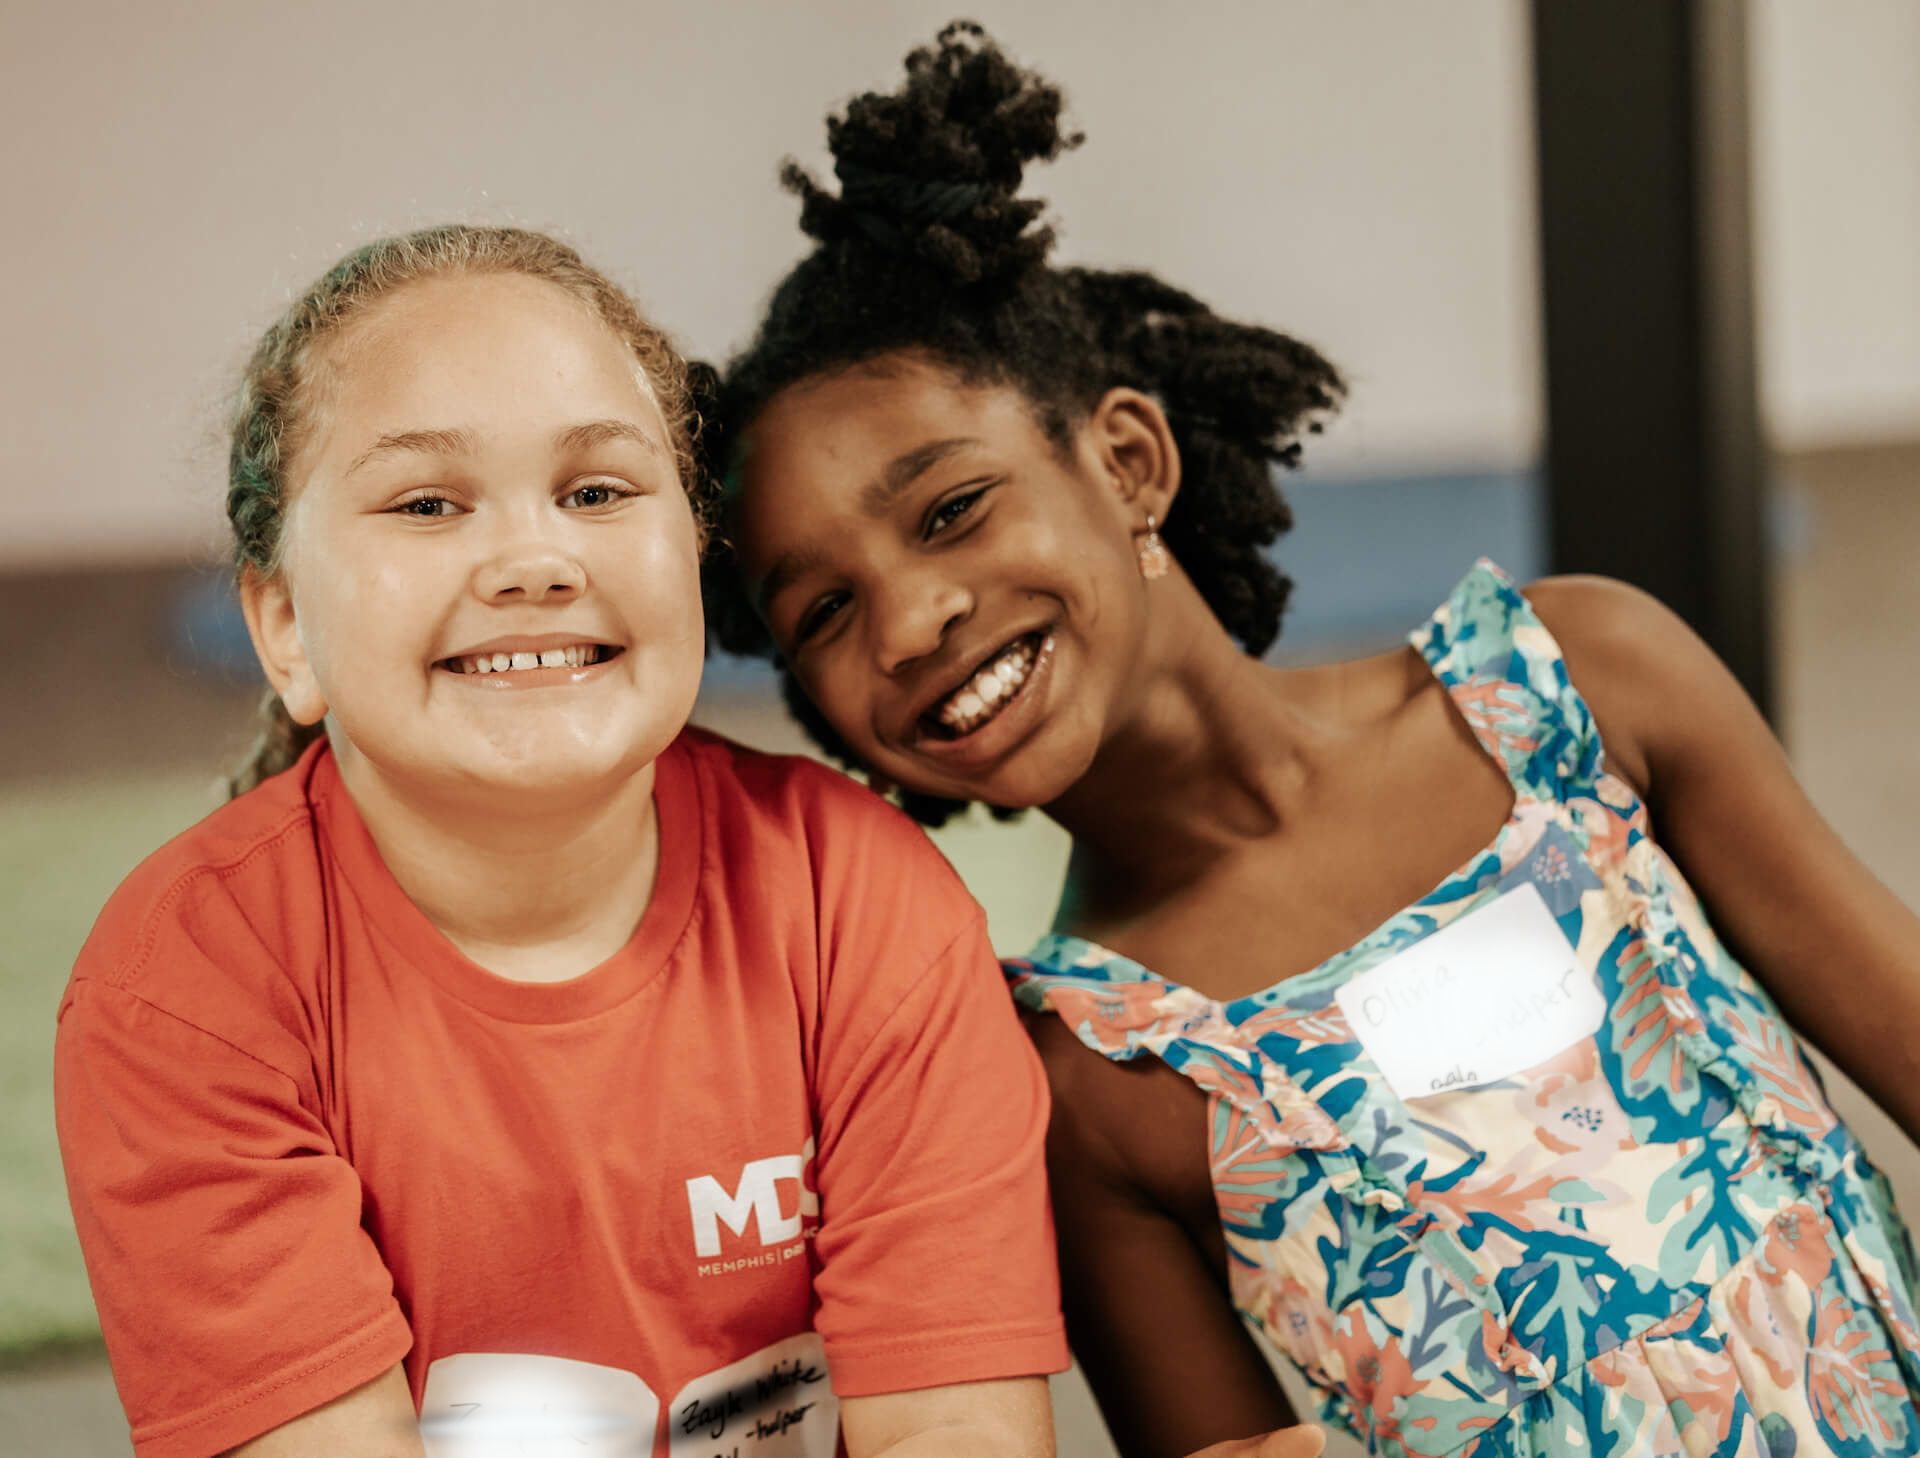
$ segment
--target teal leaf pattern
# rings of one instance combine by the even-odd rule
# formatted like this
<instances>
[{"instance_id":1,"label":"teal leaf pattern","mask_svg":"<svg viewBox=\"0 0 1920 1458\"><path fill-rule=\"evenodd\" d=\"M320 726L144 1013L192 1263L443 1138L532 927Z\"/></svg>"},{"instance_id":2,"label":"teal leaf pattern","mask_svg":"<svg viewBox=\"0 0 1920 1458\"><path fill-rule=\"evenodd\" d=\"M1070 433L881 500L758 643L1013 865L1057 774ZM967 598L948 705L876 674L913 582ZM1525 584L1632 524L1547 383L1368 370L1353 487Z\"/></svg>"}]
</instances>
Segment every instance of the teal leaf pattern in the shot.
<instances>
[{"instance_id":1,"label":"teal leaf pattern","mask_svg":"<svg viewBox=\"0 0 1920 1458\"><path fill-rule=\"evenodd\" d=\"M1087 940L1052 935L1005 969L1019 1002L1063 1017L1087 1046L1113 1059L1155 1057L1194 1080L1211 1099L1210 1160L1235 1304L1321 1392L1324 1418L1388 1458L1498 1458L1567 1453L1589 1458L1812 1458L1920 1454L1920 1350L1913 1250L1885 1182L1835 1115L1791 1031L1764 990L1722 947L1690 887L1651 836L1646 806L1606 766L1598 732L1553 640L1511 580L1481 561L1411 640L1515 791L1515 810L1492 844L1361 942L1307 972L1232 1002L1217 1002ZM1601 991L1607 1014L1598 1032L1516 1079L1403 1102L1386 1083L1334 1000L1339 986L1474 910L1525 885L1536 889Z\"/></svg>"}]
</instances>

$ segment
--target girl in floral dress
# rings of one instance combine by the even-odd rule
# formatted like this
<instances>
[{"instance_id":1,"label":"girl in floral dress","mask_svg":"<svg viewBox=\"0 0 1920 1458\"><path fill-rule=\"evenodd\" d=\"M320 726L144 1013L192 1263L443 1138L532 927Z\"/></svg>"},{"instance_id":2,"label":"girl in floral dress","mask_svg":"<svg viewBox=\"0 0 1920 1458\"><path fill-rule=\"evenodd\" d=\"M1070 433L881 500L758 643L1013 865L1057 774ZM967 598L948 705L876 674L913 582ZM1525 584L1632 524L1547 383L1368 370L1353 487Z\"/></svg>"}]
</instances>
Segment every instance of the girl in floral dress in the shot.
<instances>
[{"instance_id":1,"label":"girl in floral dress","mask_svg":"<svg viewBox=\"0 0 1920 1458\"><path fill-rule=\"evenodd\" d=\"M1070 1333L1122 1451L1165 1455L1293 1421L1250 1331L1262 1333L1320 1390L1324 1417L1383 1455L1875 1455L1920 1453L1913 1254L1885 1183L1831 1109L1794 1032L1820 1044L1911 1133L1920 1132L1920 922L1853 858L1807 802L1759 714L1686 626L1640 592L1593 578L1517 585L1482 562L1399 650L1312 669L1266 667L1287 587L1263 553L1289 520L1270 476L1343 393L1336 370L1296 340L1224 319L1151 275L1050 268L1037 203L1016 197L1024 163L1062 149L1059 93L962 25L912 57L898 93L858 97L830 127L838 194L789 169L815 249L785 280L717 402L732 561L713 596L730 647L772 646L815 737L931 822L965 802L1045 809L1074 839L1056 930L1009 970L1055 1088L1050 1156Z\"/></svg>"}]
</instances>

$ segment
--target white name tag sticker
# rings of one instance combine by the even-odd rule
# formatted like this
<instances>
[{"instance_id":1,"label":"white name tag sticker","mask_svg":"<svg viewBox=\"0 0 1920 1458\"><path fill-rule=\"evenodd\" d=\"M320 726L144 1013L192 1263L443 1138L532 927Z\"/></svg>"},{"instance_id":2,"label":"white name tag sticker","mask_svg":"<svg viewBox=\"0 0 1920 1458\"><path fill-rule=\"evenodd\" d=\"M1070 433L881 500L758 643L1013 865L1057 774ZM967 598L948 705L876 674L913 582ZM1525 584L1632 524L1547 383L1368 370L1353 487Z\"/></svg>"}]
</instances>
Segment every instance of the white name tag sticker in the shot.
<instances>
[{"instance_id":1,"label":"white name tag sticker","mask_svg":"<svg viewBox=\"0 0 1920 1458\"><path fill-rule=\"evenodd\" d=\"M654 1451L660 1404L654 1392L635 1373L583 1361L536 1354L462 1353L437 1358L429 1368L421 1406L420 1429L428 1458L511 1458L523 1454L565 1454L572 1458L648 1458Z\"/></svg>"},{"instance_id":2,"label":"white name tag sticker","mask_svg":"<svg viewBox=\"0 0 1920 1458\"><path fill-rule=\"evenodd\" d=\"M688 1383L669 1403L670 1458L833 1458L839 1448L838 1402L830 1383L822 1338L805 1331Z\"/></svg>"},{"instance_id":3,"label":"white name tag sticker","mask_svg":"<svg viewBox=\"0 0 1920 1458\"><path fill-rule=\"evenodd\" d=\"M1409 1100L1498 1081L1538 1065L1593 1034L1604 1020L1607 1008L1592 971L1584 966L1534 885L1527 883L1453 922L1393 958L1354 977L1336 991L1336 1000L1359 1040L1399 1097Z\"/></svg>"}]
</instances>

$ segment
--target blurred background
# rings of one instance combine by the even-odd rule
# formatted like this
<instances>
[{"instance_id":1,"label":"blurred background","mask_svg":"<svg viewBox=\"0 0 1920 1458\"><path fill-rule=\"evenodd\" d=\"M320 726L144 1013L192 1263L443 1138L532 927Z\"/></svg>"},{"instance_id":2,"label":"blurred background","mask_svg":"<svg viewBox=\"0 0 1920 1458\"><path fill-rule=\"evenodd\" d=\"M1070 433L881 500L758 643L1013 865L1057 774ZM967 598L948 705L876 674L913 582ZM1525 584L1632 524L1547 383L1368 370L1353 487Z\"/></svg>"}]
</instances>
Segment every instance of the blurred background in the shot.
<instances>
[{"instance_id":1,"label":"blurred background","mask_svg":"<svg viewBox=\"0 0 1920 1458\"><path fill-rule=\"evenodd\" d=\"M1905 0L1698 0L1685 4L1191 0L1182 7L1111 0L969 5L1012 52L1063 83L1086 145L1028 182L1051 203L1065 261L1150 267L1215 305L1311 339L1350 374L1353 401L1292 484L1299 523L1278 554L1299 585L1278 656L1309 660L1390 645L1483 553L1523 578L1554 570L1608 570L1656 590L1712 640L1768 708L1817 804L1910 906L1920 894L1920 9ZM53 1011L73 958L105 896L140 858L218 804L217 779L246 741L258 682L222 571L223 404L252 341L290 298L345 250L375 236L445 219L508 221L560 232L618 278L695 353L718 358L743 342L769 287L802 250L793 204L773 180L785 154L824 168L823 114L857 90L893 82L905 50L930 38L959 0L658 0L280 5L0 3L0 178L11 284L0 301L0 654L12 673L0 705L0 1426L20 1453L118 1458L129 1452L66 1210L48 1092ZM1063 860L1062 837L1032 815L1018 826L958 825L939 839L987 906L1000 949L1017 952L1047 923ZM716 658L698 717L752 744L799 749L761 667ZM1891 1124L1842 1086L1835 1099L1920 1211L1920 1157ZM1066 1458L1112 1452L1077 1378L1057 1384Z\"/></svg>"}]
</instances>

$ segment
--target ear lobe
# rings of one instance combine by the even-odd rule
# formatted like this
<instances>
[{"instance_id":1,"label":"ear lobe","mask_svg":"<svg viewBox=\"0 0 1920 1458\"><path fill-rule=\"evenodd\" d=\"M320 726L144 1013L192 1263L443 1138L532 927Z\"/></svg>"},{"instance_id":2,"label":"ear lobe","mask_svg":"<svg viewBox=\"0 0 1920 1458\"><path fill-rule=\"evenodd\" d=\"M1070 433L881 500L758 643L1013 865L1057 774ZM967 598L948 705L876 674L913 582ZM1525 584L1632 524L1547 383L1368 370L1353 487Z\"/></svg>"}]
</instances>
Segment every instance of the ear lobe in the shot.
<instances>
[{"instance_id":1,"label":"ear lobe","mask_svg":"<svg viewBox=\"0 0 1920 1458\"><path fill-rule=\"evenodd\" d=\"M319 723L327 714L327 705L309 664L294 605L283 574L267 577L252 566L243 569L239 590L241 606L256 655L269 682L295 723L303 725Z\"/></svg>"},{"instance_id":2,"label":"ear lobe","mask_svg":"<svg viewBox=\"0 0 1920 1458\"><path fill-rule=\"evenodd\" d=\"M1088 424L1105 468L1120 495L1142 522L1149 514L1162 524L1169 518L1181 481L1181 460L1168 418L1159 403L1146 393L1129 387L1118 387L1105 393L1090 415Z\"/></svg>"}]
</instances>

